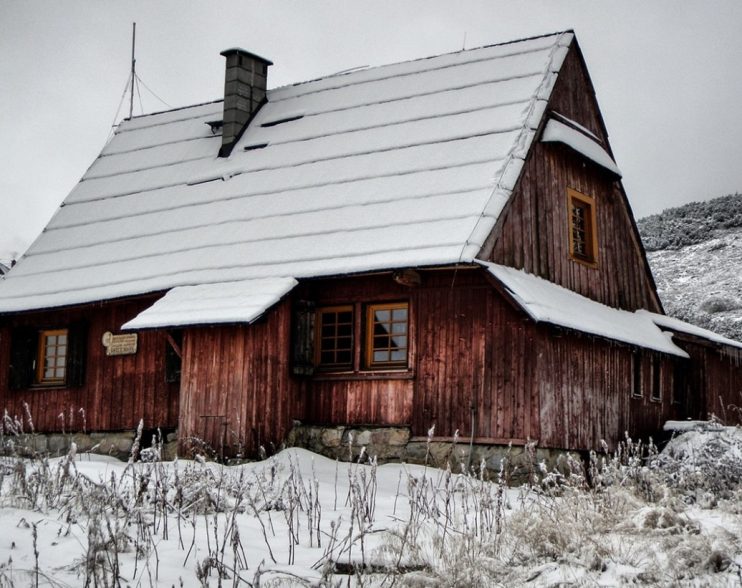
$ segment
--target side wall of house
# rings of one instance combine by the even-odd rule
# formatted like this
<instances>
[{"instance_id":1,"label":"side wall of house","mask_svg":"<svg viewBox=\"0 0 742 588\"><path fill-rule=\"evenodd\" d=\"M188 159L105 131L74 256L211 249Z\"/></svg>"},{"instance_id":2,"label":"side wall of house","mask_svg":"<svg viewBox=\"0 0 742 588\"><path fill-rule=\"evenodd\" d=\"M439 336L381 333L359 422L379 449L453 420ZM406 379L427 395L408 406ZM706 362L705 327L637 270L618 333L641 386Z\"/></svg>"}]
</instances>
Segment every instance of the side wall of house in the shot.
<instances>
[{"instance_id":1,"label":"side wall of house","mask_svg":"<svg viewBox=\"0 0 742 588\"><path fill-rule=\"evenodd\" d=\"M516 188L493 233L493 240L489 245L489 258L496 263L523 269L610 306L632 310L639 308L659 310L633 220L620 184L606 171L559 143L542 143L537 141L533 145ZM568 55L555 86L548 108L574 120L588 129L607 145L607 138L592 89L577 52L574 48ZM594 198L597 224L598 257L594 266L570 258L568 188Z\"/></svg>"},{"instance_id":2,"label":"side wall of house","mask_svg":"<svg viewBox=\"0 0 742 588\"><path fill-rule=\"evenodd\" d=\"M252 325L200 327L186 329L183 334L179 437L184 452L204 444L217 455L256 455L261 446L269 453L273 452L285 438L294 420L302 418L304 409L299 384L290 374L291 305L287 299L270 311L263 319Z\"/></svg>"},{"instance_id":3,"label":"side wall of house","mask_svg":"<svg viewBox=\"0 0 742 588\"><path fill-rule=\"evenodd\" d=\"M164 332L143 332L138 335L138 351L134 354L108 357L101 341L103 334L108 331L116 333L122 324L153 303L154 298L144 298L123 302L114 302L52 311L28 313L0 319L0 407L7 409L9 414L25 418L24 403L27 403L36 430L44 432L71 431L109 431L135 429L143 418L145 428L173 429L177 426L178 410L178 384L165 382L165 364L166 340ZM67 327L74 324L85 325L86 353L84 382L81 387L33 387L21 390L9 390L9 365L13 331L17 326L44 329Z\"/></svg>"},{"instance_id":4,"label":"side wall of house","mask_svg":"<svg viewBox=\"0 0 742 588\"><path fill-rule=\"evenodd\" d=\"M707 419L713 414L727 424L742 424L742 353L739 349L714 346L682 334L675 334L675 340L691 357L692 369L684 373L679 381L678 395L683 407L683 417L694 419Z\"/></svg>"}]
</instances>

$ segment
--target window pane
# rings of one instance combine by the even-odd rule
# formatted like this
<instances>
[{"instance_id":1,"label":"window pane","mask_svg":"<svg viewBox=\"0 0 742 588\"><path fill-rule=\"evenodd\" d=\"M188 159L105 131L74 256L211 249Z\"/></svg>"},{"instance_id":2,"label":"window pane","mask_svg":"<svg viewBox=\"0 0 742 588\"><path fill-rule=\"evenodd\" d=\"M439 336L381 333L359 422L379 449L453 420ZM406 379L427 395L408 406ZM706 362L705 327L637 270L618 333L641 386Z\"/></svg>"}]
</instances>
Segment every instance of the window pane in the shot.
<instances>
[{"instance_id":1,"label":"window pane","mask_svg":"<svg viewBox=\"0 0 742 588\"><path fill-rule=\"evenodd\" d=\"M352 355L350 350L346 350L342 351L338 351L336 363L343 365L349 365L352 360Z\"/></svg>"},{"instance_id":2,"label":"window pane","mask_svg":"<svg viewBox=\"0 0 742 588\"><path fill-rule=\"evenodd\" d=\"M344 337L336 339L336 349L343 350L347 350L351 349L352 345L352 339L349 337Z\"/></svg>"},{"instance_id":3,"label":"window pane","mask_svg":"<svg viewBox=\"0 0 742 588\"><path fill-rule=\"evenodd\" d=\"M390 319L390 310L376 310L374 313L374 320L377 322L388 322Z\"/></svg>"},{"instance_id":4,"label":"window pane","mask_svg":"<svg viewBox=\"0 0 742 588\"><path fill-rule=\"evenodd\" d=\"M388 361L389 357L389 353L386 351L374 351L373 356L374 363L375 362L383 362Z\"/></svg>"},{"instance_id":5,"label":"window pane","mask_svg":"<svg viewBox=\"0 0 742 588\"><path fill-rule=\"evenodd\" d=\"M388 324L375 323L374 328L374 336L388 336L390 329L390 325Z\"/></svg>"},{"instance_id":6,"label":"window pane","mask_svg":"<svg viewBox=\"0 0 742 588\"><path fill-rule=\"evenodd\" d=\"M406 349L407 345L407 340L406 336L399 336L391 338L391 347L397 349Z\"/></svg>"},{"instance_id":7,"label":"window pane","mask_svg":"<svg viewBox=\"0 0 742 588\"><path fill-rule=\"evenodd\" d=\"M405 322L398 322L392 324L392 328L391 330L393 334L406 334L407 330L407 323Z\"/></svg>"},{"instance_id":8,"label":"window pane","mask_svg":"<svg viewBox=\"0 0 742 588\"><path fill-rule=\"evenodd\" d=\"M350 311L344 311L337 314L337 322L340 323L348 324L352 324L352 312Z\"/></svg>"},{"instance_id":9,"label":"window pane","mask_svg":"<svg viewBox=\"0 0 742 588\"><path fill-rule=\"evenodd\" d=\"M56 374L56 378L64 378L65 371L64 368L57 368L55 374Z\"/></svg>"},{"instance_id":10,"label":"window pane","mask_svg":"<svg viewBox=\"0 0 742 588\"><path fill-rule=\"evenodd\" d=\"M339 324L337 331L337 335L340 337L350 337L352 334L352 325L348 324L341 324L340 326Z\"/></svg>"},{"instance_id":11,"label":"window pane","mask_svg":"<svg viewBox=\"0 0 742 588\"><path fill-rule=\"evenodd\" d=\"M392 320L397 321L405 321L406 323L407 317L407 308L399 308L392 311Z\"/></svg>"},{"instance_id":12,"label":"window pane","mask_svg":"<svg viewBox=\"0 0 742 588\"><path fill-rule=\"evenodd\" d=\"M65 345L67 341L67 336L63 334L58 336L58 344L63 345Z\"/></svg>"},{"instance_id":13,"label":"window pane","mask_svg":"<svg viewBox=\"0 0 742 588\"><path fill-rule=\"evenodd\" d=\"M47 336L47 345L50 346L56 345L57 341L57 337L54 335L49 335L51 336Z\"/></svg>"},{"instance_id":14,"label":"window pane","mask_svg":"<svg viewBox=\"0 0 742 588\"><path fill-rule=\"evenodd\" d=\"M391 356L391 360L394 361L402 361L406 360L406 350L395 350L397 351L392 351Z\"/></svg>"}]
</instances>

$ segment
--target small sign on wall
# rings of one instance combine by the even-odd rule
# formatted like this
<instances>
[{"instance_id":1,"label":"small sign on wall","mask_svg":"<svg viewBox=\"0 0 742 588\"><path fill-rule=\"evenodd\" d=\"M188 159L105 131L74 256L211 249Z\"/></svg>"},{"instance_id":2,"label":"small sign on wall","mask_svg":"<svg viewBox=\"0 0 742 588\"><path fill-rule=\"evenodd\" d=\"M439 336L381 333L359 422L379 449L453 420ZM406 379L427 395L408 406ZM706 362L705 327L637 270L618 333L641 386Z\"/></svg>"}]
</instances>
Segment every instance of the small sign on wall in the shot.
<instances>
[{"instance_id":1,"label":"small sign on wall","mask_svg":"<svg viewBox=\"0 0 742 588\"><path fill-rule=\"evenodd\" d=\"M138 334L134 333L114 335L110 331L103 334L102 343L106 350L106 356L115 356L136 354L138 342Z\"/></svg>"}]
</instances>

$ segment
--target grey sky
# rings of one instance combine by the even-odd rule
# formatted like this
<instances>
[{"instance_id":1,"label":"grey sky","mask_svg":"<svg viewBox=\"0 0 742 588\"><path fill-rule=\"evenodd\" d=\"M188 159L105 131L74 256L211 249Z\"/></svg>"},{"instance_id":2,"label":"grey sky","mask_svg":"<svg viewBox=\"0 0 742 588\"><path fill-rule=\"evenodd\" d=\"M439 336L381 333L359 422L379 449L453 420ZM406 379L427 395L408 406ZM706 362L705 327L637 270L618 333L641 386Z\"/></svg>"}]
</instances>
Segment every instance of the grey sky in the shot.
<instances>
[{"instance_id":1,"label":"grey sky","mask_svg":"<svg viewBox=\"0 0 742 588\"><path fill-rule=\"evenodd\" d=\"M132 2L0 0L0 252L21 249L32 241L99 152L107 138L128 76L132 20L137 22L137 73L148 86L172 107L219 99L223 89L223 59L218 52L238 45L272 60L269 87L306 80L357 66L376 65L447 52L477 46L573 28L584 53L628 194L637 217L690 201L742 190L739 139L742 134L742 1L550 1L530 2L494 1L333 1L153 2L146 0ZM168 109L142 88L143 112ZM135 114L142 112L136 99ZM119 118L129 113L122 107Z\"/></svg>"}]
</instances>

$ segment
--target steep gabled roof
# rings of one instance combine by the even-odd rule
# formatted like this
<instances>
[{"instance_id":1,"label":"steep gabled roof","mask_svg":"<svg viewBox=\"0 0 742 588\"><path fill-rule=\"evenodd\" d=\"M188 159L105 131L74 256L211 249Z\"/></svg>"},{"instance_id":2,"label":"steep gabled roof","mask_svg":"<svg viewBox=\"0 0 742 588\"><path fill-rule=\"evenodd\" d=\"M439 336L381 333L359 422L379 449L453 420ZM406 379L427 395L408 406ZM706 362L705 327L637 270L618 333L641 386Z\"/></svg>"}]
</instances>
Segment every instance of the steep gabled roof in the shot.
<instances>
[{"instance_id":1,"label":"steep gabled roof","mask_svg":"<svg viewBox=\"0 0 742 588\"><path fill-rule=\"evenodd\" d=\"M212 135L208 122L222 118L221 101L126 120L13 272L0 282L0 313L75 304L164 290L179 286L273 278L294 278L473 261L492 229L517 180L573 35L568 32L338 75L269 91L267 100L228 158L217 158L221 137Z\"/></svg>"}]
</instances>

